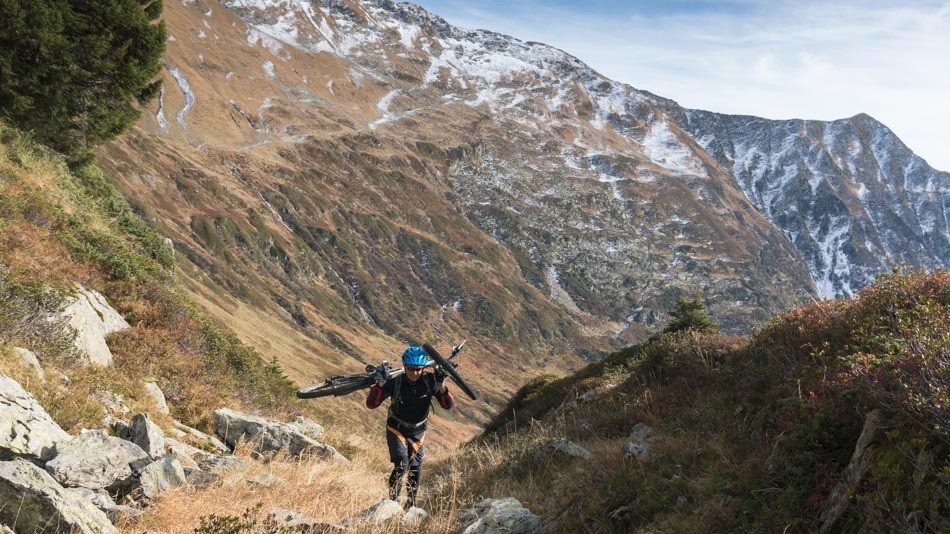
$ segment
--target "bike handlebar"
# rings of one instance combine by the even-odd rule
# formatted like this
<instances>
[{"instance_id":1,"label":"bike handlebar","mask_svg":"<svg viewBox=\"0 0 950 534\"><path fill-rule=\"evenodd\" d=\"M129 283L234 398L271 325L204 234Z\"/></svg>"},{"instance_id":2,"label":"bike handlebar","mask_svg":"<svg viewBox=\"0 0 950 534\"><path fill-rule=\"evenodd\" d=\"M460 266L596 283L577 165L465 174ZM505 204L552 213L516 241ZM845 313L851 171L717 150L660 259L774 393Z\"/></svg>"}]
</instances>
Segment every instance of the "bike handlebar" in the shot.
<instances>
[{"instance_id":1,"label":"bike handlebar","mask_svg":"<svg viewBox=\"0 0 950 534\"><path fill-rule=\"evenodd\" d=\"M367 373L374 373L381 367L386 369L387 373L387 379L393 378L405 373L404 367L390 367L388 360L384 360L377 366L367 364L365 368ZM450 361L457 356L464 346L467 340L462 340L457 346L453 347L451 355L448 359ZM434 366L435 362L434 360L428 360L425 366L426 367ZM459 365L454 362L450 362L456 367Z\"/></svg>"}]
</instances>

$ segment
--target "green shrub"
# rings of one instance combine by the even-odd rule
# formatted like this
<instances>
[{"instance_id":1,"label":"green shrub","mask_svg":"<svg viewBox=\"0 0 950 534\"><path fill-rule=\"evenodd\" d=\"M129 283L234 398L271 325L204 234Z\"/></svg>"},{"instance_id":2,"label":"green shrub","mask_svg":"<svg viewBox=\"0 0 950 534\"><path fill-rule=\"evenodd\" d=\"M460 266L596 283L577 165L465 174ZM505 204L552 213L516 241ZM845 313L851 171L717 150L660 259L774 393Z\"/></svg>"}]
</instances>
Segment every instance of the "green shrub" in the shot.
<instances>
[{"instance_id":1,"label":"green shrub","mask_svg":"<svg viewBox=\"0 0 950 534\"><path fill-rule=\"evenodd\" d=\"M662 332L669 333L685 330L705 331L709 332L717 330L717 326L710 318L707 312L706 307L699 295L695 295L691 298L680 297L677 302L677 308L668 312L672 318Z\"/></svg>"}]
</instances>

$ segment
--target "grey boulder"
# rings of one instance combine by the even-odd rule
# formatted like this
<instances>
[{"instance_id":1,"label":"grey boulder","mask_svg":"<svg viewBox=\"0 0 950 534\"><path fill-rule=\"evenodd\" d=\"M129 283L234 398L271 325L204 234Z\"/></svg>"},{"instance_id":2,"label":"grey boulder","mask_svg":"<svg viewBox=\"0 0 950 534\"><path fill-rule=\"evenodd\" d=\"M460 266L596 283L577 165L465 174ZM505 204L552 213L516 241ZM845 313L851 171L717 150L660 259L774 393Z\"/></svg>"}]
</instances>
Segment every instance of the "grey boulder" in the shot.
<instances>
[{"instance_id":1,"label":"grey boulder","mask_svg":"<svg viewBox=\"0 0 950 534\"><path fill-rule=\"evenodd\" d=\"M653 434L653 429L648 425L644 423L640 422L635 425L631 431L629 439L633 441L644 441L649 439Z\"/></svg>"},{"instance_id":2,"label":"grey boulder","mask_svg":"<svg viewBox=\"0 0 950 534\"><path fill-rule=\"evenodd\" d=\"M61 446L55 457L46 464L46 469L52 477L65 486L82 487L94 489L111 488L115 489L126 485L151 461L146 452L133 443L108 435L102 430L85 430Z\"/></svg>"},{"instance_id":3,"label":"grey boulder","mask_svg":"<svg viewBox=\"0 0 950 534\"><path fill-rule=\"evenodd\" d=\"M49 415L31 394L25 391L18 382L4 375L0 375L0 459L8 459L18 456L34 457L44 461L53 457L57 444L68 441L70 437Z\"/></svg>"},{"instance_id":4,"label":"grey boulder","mask_svg":"<svg viewBox=\"0 0 950 534\"><path fill-rule=\"evenodd\" d=\"M16 532L33 532L48 531L94 533L113 533L117 531L106 515L91 502L68 492L55 481L48 473L26 460L15 460L7 462L0 462L0 504L0 523L13 526Z\"/></svg>"},{"instance_id":5,"label":"grey boulder","mask_svg":"<svg viewBox=\"0 0 950 534\"><path fill-rule=\"evenodd\" d=\"M164 433L150 418L147 414L142 413L133 417L129 425L129 435L128 439L143 449L152 458L157 460L165 455L165 438Z\"/></svg>"},{"instance_id":6,"label":"grey boulder","mask_svg":"<svg viewBox=\"0 0 950 534\"><path fill-rule=\"evenodd\" d=\"M101 294L93 290L88 290L78 287L78 295L63 309L62 316L75 332L74 344L86 357L86 363L103 366L111 365L113 356L105 340L106 335L131 327L116 310L112 308Z\"/></svg>"},{"instance_id":7,"label":"grey boulder","mask_svg":"<svg viewBox=\"0 0 950 534\"><path fill-rule=\"evenodd\" d=\"M153 499L163 492L173 488L182 486L187 484L184 470L176 456L169 455L152 463L145 467L140 476L140 488L142 497L147 500Z\"/></svg>"},{"instance_id":8,"label":"grey boulder","mask_svg":"<svg viewBox=\"0 0 950 534\"><path fill-rule=\"evenodd\" d=\"M349 518L344 521L344 525L350 526L354 523L367 523L379 525L389 522L390 520L399 519L403 516L404 512L402 505L395 501L390 499L382 499L376 504L354 516Z\"/></svg>"},{"instance_id":9,"label":"grey boulder","mask_svg":"<svg viewBox=\"0 0 950 534\"><path fill-rule=\"evenodd\" d=\"M460 515L462 534L487 534L492 533L525 534L538 532L541 522L540 518L529 511L516 499L508 497L499 499L485 499L476 504L472 509L463 511Z\"/></svg>"},{"instance_id":10,"label":"grey boulder","mask_svg":"<svg viewBox=\"0 0 950 534\"><path fill-rule=\"evenodd\" d=\"M246 414L223 408L212 413L216 433L227 445L233 449L243 442L251 444L255 453L263 455L271 455L278 452L283 452L295 458L312 455L322 459L348 461L332 447L321 443L304 434L294 425L266 419L256 416Z\"/></svg>"},{"instance_id":11,"label":"grey boulder","mask_svg":"<svg viewBox=\"0 0 950 534\"><path fill-rule=\"evenodd\" d=\"M636 458L642 460L648 458L651 452L651 448L649 444L642 442L626 442L624 449L624 459Z\"/></svg>"}]
</instances>

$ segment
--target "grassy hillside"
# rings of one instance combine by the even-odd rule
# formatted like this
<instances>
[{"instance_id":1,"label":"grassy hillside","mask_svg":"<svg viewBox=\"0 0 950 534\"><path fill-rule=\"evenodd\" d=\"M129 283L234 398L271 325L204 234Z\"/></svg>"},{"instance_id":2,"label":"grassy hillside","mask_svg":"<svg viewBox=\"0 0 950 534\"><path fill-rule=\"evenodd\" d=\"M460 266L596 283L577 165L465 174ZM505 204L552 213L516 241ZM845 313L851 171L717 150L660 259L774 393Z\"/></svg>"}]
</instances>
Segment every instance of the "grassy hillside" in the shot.
<instances>
[{"instance_id":1,"label":"grassy hillside","mask_svg":"<svg viewBox=\"0 0 950 534\"><path fill-rule=\"evenodd\" d=\"M300 402L279 364L248 347L214 321L182 289L173 251L159 234L149 228L93 165L70 170L62 156L35 143L20 132L0 122L0 373L14 378L39 400L55 421L72 434L84 428L102 428L109 409L102 393L120 394L131 413L147 412L167 431L174 419L211 433L211 412L222 406L284 420L303 414L327 426L324 441L354 461L347 465L279 460L265 464L252 460L246 451L247 468L230 473L220 485L201 491L185 488L169 491L149 507L142 519L120 522L120 531L191 531L211 514L240 516L247 508L266 513L257 503L293 509L334 522L356 513L386 495L387 460L381 410L366 411L360 395ZM64 323L47 319L60 310L78 284L102 292L132 326L107 338L115 362L108 368L80 365ZM287 478L289 485L260 492L248 487L245 479L263 471ZM143 387L146 380L157 382L167 397L172 417L156 412ZM39 355L46 377L44 382L14 355L12 347L25 347ZM432 454L444 453L445 447L433 442Z\"/></svg>"},{"instance_id":2,"label":"grassy hillside","mask_svg":"<svg viewBox=\"0 0 950 534\"><path fill-rule=\"evenodd\" d=\"M883 426L869 449L867 468L840 518L832 525L835 531L887 531L915 527L926 533L950 530L950 465L947 460L950 449L950 272L885 275L854 300L820 302L778 316L749 338L689 331L665 335L649 343L621 351L567 378L543 377L523 387L482 436L437 469L442 485L453 488L453 498L467 501L479 495L512 495L556 525L556 531L818 531L836 500L831 495L842 480L870 410L882 410ZM654 428L649 459L624 458L624 447L633 426L641 421ZM592 462L549 453L543 446L553 438L567 438L593 452Z\"/></svg>"},{"instance_id":3,"label":"grassy hillside","mask_svg":"<svg viewBox=\"0 0 950 534\"><path fill-rule=\"evenodd\" d=\"M279 366L267 362L211 320L184 297L173 280L173 251L160 235L148 227L91 164L71 170L58 155L30 141L15 130L0 123L0 342L5 347L20 346L36 351L46 369L68 378L68 395L34 382L30 389L66 430L100 425L103 413L92 394L103 389L124 395L134 406L145 397L140 385L146 380L157 381L168 396L175 419L207 429L211 410L224 405L289 415L306 407L294 401L292 384L284 378ZM110 337L109 343L115 356L115 365L107 369L75 366L75 354L61 326L40 319L58 310L77 283L103 292L133 327ZM22 377L9 354L3 356L4 370Z\"/></svg>"}]
</instances>

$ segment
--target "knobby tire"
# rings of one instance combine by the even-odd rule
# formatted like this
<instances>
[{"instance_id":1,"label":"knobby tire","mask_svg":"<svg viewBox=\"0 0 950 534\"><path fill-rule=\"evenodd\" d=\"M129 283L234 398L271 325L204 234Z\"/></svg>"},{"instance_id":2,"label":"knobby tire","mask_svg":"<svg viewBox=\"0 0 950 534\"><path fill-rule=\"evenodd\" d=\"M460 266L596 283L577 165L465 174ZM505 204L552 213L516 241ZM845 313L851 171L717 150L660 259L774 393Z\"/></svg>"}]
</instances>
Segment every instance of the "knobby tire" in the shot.
<instances>
[{"instance_id":1,"label":"knobby tire","mask_svg":"<svg viewBox=\"0 0 950 534\"><path fill-rule=\"evenodd\" d=\"M458 373L454 365L442 356L430 344L423 344L423 349L437 364L441 366L448 375L459 387L463 391L473 400L478 400L478 395L473 388L470 387Z\"/></svg>"},{"instance_id":2,"label":"knobby tire","mask_svg":"<svg viewBox=\"0 0 950 534\"><path fill-rule=\"evenodd\" d=\"M329 378L322 383L309 386L302 388L297 391L297 397L302 399L317 398L323 397L331 395L336 396L340 396L348 394L358 390L368 388L374 383L371 376L363 375L348 375Z\"/></svg>"}]
</instances>

